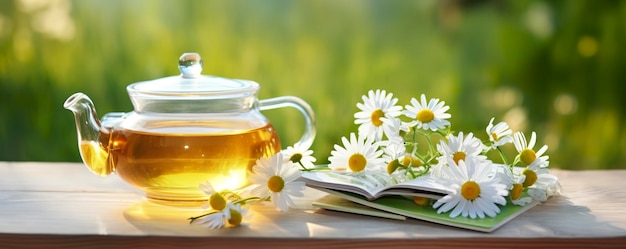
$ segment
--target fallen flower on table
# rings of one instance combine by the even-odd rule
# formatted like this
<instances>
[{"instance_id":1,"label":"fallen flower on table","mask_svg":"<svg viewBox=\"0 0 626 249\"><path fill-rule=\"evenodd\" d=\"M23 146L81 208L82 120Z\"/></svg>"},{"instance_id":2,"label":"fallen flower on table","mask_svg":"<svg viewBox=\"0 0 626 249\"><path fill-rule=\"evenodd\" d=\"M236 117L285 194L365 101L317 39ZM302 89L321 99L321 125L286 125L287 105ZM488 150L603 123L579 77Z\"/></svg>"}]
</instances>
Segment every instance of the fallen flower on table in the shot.
<instances>
[{"instance_id":1,"label":"fallen flower on table","mask_svg":"<svg viewBox=\"0 0 626 249\"><path fill-rule=\"evenodd\" d=\"M248 213L248 207L243 205L249 202L258 200L260 198L254 197L246 198L242 198L234 192L227 190L219 192L215 191L211 183L210 182L206 182L200 185L200 189L209 196L208 203L203 206L203 208L210 208L211 211L202 215L189 218L190 223L197 223L213 229L221 228L228 224L232 226L239 226L242 222L244 218L250 218L251 214Z\"/></svg>"},{"instance_id":2,"label":"fallen flower on table","mask_svg":"<svg viewBox=\"0 0 626 249\"><path fill-rule=\"evenodd\" d=\"M256 164L248 174L248 179L252 184L238 193L229 190L216 192L209 181L199 186L202 191L209 196L208 203L203 208L210 208L211 211L202 215L189 218L190 223L206 224L207 227L215 229L225 227L227 223L232 226L236 226L240 225L243 219L251 217L249 216L247 204L251 202L268 200L272 202L277 211L287 212L289 208L295 206L292 197L301 197L305 195L301 192L306 188L304 182L296 181L302 173L299 169L289 158L285 159L282 153L278 153L268 158L261 158L256 161ZM253 196L244 198L242 196Z\"/></svg>"},{"instance_id":3,"label":"fallen flower on table","mask_svg":"<svg viewBox=\"0 0 626 249\"><path fill-rule=\"evenodd\" d=\"M287 212L290 207L296 207L291 196L300 197L305 196L302 192L305 188L304 182L300 181L296 181L302 174L294 163L289 160L284 160L282 153L277 153L268 159L266 158L260 158L252 169L248 178L252 183L250 192L253 196L257 196L262 199L269 198L274 205L277 211Z\"/></svg>"}]
</instances>

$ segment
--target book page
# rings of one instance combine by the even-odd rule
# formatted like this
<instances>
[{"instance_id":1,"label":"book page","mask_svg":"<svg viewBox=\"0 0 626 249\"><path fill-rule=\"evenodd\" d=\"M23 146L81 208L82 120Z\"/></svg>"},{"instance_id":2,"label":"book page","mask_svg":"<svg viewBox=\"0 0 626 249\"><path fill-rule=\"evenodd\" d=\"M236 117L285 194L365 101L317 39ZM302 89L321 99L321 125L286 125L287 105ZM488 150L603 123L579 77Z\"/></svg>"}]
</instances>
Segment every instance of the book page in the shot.
<instances>
[{"instance_id":1,"label":"book page","mask_svg":"<svg viewBox=\"0 0 626 249\"><path fill-rule=\"evenodd\" d=\"M332 189L350 192L361 195L369 199L373 199L380 190L392 184L391 179L387 174L375 174L351 175L334 172L325 171L323 172L304 172L301 178L307 185L322 188Z\"/></svg>"},{"instance_id":2,"label":"book page","mask_svg":"<svg viewBox=\"0 0 626 249\"><path fill-rule=\"evenodd\" d=\"M398 184L393 184L391 177L385 173L377 174L365 174L361 175L347 174L336 172L325 171L323 172L307 172L303 173L302 178L308 186L331 189L349 192L359 194L371 200L386 195L396 195L419 196L438 199L451 192L448 188L441 184L435 179L429 176L424 176Z\"/></svg>"},{"instance_id":3,"label":"book page","mask_svg":"<svg viewBox=\"0 0 626 249\"><path fill-rule=\"evenodd\" d=\"M420 196L438 199L452 192L453 191L444 185L438 180L428 175L426 175L417 178L400 183L391 185L386 187L379 190L375 197L378 197L386 195L399 195Z\"/></svg>"},{"instance_id":4,"label":"book page","mask_svg":"<svg viewBox=\"0 0 626 249\"><path fill-rule=\"evenodd\" d=\"M373 208L369 207L359 204L353 202L333 195L327 195L323 197L312 203L312 206L321 208L329 210L351 213L360 214L369 216L385 218L399 220L406 220L406 217L401 215L396 214Z\"/></svg>"}]
</instances>

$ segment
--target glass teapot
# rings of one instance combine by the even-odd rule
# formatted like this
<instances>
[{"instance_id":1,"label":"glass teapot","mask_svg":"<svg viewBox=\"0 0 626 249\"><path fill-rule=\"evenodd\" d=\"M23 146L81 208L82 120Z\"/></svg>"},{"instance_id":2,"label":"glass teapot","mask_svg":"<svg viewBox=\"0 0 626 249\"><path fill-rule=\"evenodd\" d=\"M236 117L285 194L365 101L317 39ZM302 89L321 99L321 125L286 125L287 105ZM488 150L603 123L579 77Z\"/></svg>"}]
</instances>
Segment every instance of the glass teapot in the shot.
<instances>
[{"instance_id":1,"label":"glass teapot","mask_svg":"<svg viewBox=\"0 0 626 249\"><path fill-rule=\"evenodd\" d=\"M281 150L280 140L273 126L259 111L284 107L294 107L302 113L305 119L304 134L297 143L307 147L311 145L315 136L314 113L308 104L300 98L288 96L257 100L258 84L252 81L201 75L202 60L197 53L185 53L178 59L181 75L130 84L127 88L134 110L126 113L109 113L99 120L92 102L84 93L75 93L65 101L64 107L73 112L77 129L80 154L84 163L95 174L105 176L114 172L126 182L146 192L148 199L159 202L183 201L194 202L205 200L206 196L199 188L200 183L210 181L217 190L241 188L247 185L247 173L259 158L271 156Z\"/></svg>"}]
</instances>

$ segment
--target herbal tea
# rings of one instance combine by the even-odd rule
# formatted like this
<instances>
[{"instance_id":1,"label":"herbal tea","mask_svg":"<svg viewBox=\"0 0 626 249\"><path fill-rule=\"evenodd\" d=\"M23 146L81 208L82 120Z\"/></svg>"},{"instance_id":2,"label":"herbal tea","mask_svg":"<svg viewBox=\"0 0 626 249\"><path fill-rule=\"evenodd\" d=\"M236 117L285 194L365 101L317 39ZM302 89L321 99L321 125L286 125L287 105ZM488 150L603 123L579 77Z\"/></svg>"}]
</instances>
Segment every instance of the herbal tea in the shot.
<instances>
[{"instance_id":1,"label":"herbal tea","mask_svg":"<svg viewBox=\"0 0 626 249\"><path fill-rule=\"evenodd\" d=\"M248 130L201 134L191 133L143 133L126 130L113 130L109 145L110 159L118 175L127 182L146 191L149 198L161 200L196 200L206 198L205 194L199 189L199 184L209 180L218 191L224 189L235 189L245 186L247 170L251 168L260 157L268 157L280 151L280 142L277 134L270 123L260 128Z\"/></svg>"},{"instance_id":2,"label":"herbal tea","mask_svg":"<svg viewBox=\"0 0 626 249\"><path fill-rule=\"evenodd\" d=\"M107 176L113 172L113 168L111 164L107 160L109 156L106 149L100 146L100 143L92 141L81 141L80 146L80 152L82 160L92 167L88 168L95 174L101 176Z\"/></svg>"}]
</instances>

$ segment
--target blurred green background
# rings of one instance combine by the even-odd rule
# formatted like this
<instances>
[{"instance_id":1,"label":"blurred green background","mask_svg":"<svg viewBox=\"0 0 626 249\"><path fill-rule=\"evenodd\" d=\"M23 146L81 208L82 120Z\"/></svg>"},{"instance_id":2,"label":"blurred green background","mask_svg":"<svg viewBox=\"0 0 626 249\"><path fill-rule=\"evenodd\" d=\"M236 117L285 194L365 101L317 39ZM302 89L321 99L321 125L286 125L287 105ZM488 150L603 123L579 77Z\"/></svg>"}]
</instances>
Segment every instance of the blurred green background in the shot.
<instances>
[{"instance_id":1,"label":"blurred green background","mask_svg":"<svg viewBox=\"0 0 626 249\"><path fill-rule=\"evenodd\" d=\"M120 1L19 0L0 2L0 161L80 161L72 114L62 107L64 100L74 92L84 92L92 98L100 116L112 112L133 110L124 86L131 83L178 74L177 59L183 52L194 51L202 55L205 63L204 74L253 80L261 84L260 99L292 94L308 101L316 112L318 133L313 149L319 163L325 163L333 145L356 128L353 122L356 104L369 89L384 89L395 94L403 105L421 94L442 99L451 107L452 129L472 132L485 139L484 128L491 117L508 122L514 130L537 131L539 145L548 143L551 167L574 169L626 168L625 96L626 62L626 1L354 1L321 0L317 1L194 1L142 0ZM302 120L295 110L274 110L265 113L279 130L284 147L296 141L302 131Z\"/></svg>"}]
</instances>

